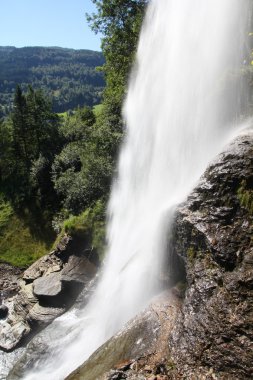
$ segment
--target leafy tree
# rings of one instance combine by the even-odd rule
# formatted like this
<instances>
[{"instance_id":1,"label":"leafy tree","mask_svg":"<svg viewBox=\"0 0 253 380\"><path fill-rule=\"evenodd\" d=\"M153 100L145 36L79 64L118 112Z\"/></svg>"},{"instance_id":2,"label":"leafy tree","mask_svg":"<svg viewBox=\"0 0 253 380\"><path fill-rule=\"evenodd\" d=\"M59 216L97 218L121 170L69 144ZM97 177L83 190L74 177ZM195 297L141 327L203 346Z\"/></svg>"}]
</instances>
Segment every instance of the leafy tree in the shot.
<instances>
[{"instance_id":1,"label":"leafy tree","mask_svg":"<svg viewBox=\"0 0 253 380\"><path fill-rule=\"evenodd\" d=\"M111 128L118 128L120 131L122 127L121 116L122 101L123 101L130 68L134 60L141 25L144 13L148 0L92 0L96 6L97 10L96 14L86 15L93 31L102 33L104 37L102 41L102 50L106 60L103 70L106 78L106 88L104 94L104 110L106 122L109 122Z\"/></svg>"},{"instance_id":2,"label":"leafy tree","mask_svg":"<svg viewBox=\"0 0 253 380\"><path fill-rule=\"evenodd\" d=\"M68 116L61 129L66 140L66 144L60 153L55 157L52 169L52 176L55 189L65 209L74 214L77 214L108 193L110 185L112 172L112 157L108 142L106 142L107 136L99 131L99 125L94 124L95 117L93 111L86 107L76 111L74 115Z\"/></svg>"}]
</instances>

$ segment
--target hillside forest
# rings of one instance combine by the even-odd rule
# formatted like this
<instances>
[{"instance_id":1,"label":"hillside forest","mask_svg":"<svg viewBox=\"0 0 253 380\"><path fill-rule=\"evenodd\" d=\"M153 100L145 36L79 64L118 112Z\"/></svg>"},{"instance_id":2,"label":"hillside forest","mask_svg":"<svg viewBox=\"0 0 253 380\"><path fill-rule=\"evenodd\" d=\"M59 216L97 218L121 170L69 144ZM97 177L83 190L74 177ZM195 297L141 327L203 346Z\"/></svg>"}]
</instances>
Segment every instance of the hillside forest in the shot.
<instances>
[{"instance_id":1,"label":"hillside forest","mask_svg":"<svg viewBox=\"0 0 253 380\"><path fill-rule=\"evenodd\" d=\"M22 48L8 47L0 47L0 116L6 116L13 108L13 101L16 85L20 85L21 89L26 91L28 85L32 84L33 88L43 90L45 96L51 100L53 111L58 113L68 111L80 106L92 106L101 102L102 93L104 86L103 72L96 69L104 64L104 58L101 52L97 52L88 50L77 50L53 47L26 47Z\"/></svg>"}]
</instances>

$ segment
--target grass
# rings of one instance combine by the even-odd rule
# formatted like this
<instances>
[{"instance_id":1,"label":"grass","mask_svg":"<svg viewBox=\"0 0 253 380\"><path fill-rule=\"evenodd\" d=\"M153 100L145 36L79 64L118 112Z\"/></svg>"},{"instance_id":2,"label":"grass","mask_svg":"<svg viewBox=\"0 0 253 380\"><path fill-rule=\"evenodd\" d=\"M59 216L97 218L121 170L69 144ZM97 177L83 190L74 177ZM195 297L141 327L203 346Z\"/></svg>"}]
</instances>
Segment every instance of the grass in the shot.
<instances>
[{"instance_id":1,"label":"grass","mask_svg":"<svg viewBox=\"0 0 253 380\"><path fill-rule=\"evenodd\" d=\"M97 104L99 105L95 105L93 108L93 111L96 117L97 118L101 113L103 108L103 104Z\"/></svg>"},{"instance_id":2,"label":"grass","mask_svg":"<svg viewBox=\"0 0 253 380\"><path fill-rule=\"evenodd\" d=\"M28 267L42 256L46 254L54 247L61 236L66 232L74 237L78 237L85 241L95 249L101 260L103 256L105 248L105 202L99 201L95 204L77 216L71 216L64 221L61 233L56 239L52 231L48 228L43 220L39 223L40 219L38 215L35 217L24 211L22 216L17 214L6 200L0 195L0 261L5 262L18 267Z\"/></svg>"},{"instance_id":3,"label":"grass","mask_svg":"<svg viewBox=\"0 0 253 380\"><path fill-rule=\"evenodd\" d=\"M12 208L9 202L7 202L0 196L0 261L6 262L19 267L26 267L30 265L39 258L47 253L53 244L52 235L50 235L46 232L39 238L33 233L32 233L30 228L23 218L17 215Z\"/></svg>"}]
</instances>

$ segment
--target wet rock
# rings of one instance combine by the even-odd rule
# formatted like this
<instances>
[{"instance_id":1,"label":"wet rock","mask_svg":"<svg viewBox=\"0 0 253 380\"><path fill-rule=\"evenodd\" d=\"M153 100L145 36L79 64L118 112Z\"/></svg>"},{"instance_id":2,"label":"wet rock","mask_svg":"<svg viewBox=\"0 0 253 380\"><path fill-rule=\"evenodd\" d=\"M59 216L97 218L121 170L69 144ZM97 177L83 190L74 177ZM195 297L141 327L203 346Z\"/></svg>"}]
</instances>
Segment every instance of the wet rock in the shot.
<instances>
[{"instance_id":1,"label":"wet rock","mask_svg":"<svg viewBox=\"0 0 253 380\"><path fill-rule=\"evenodd\" d=\"M185 373L190 373L202 368L202 373L209 373L210 369L214 371L213 375L220 379L251 379L253 375L253 310L252 306L253 292L253 217L250 198L253 200L253 133L249 132L236 138L220 156L209 166L201 180L186 202L180 206L177 212L174 228L173 252L185 260L188 285L181 315L178 319L169 342L175 364Z\"/></svg>"},{"instance_id":2,"label":"wet rock","mask_svg":"<svg viewBox=\"0 0 253 380\"><path fill-rule=\"evenodd\" d=\"M127 377L127 376L124 372L120 371L111 371L111 372L108 377L108 380L119 380L126 379Z\"/></svg>"},{"instance_id":3,"label":"wet rock","mask_svg":"<svg viewBox=\"0 0 253 380\"><path fill-rule=\"evenodd\" d=\"M154 300L150 307L128 323L120 332L110 339L102 346L80 367L69 376L67 380L121 379L132 378L132 374L136 375L135 379L145 379L145 377L136 373L136 369L144 367L147 360L159 361L167 351L167 347L168 337L172 328L181 303L170 292L166 292ZM142 361L145 356L146 360Z\"/></svg>"},{"instance_id":4,"label":"wet rock","mask_svg":"<svg viewBox=\"0 0 253 380\"><path fill-rule=\"evenodd\" d=\"M22 355L23 349L24 348L18 348L12 352L8 352L0 351L0 369L1 367L0 376L0 380L6 380L6 379L11 368L13 364L13 363L17 362L21 355Z\"/></svg>"}]
</instances>

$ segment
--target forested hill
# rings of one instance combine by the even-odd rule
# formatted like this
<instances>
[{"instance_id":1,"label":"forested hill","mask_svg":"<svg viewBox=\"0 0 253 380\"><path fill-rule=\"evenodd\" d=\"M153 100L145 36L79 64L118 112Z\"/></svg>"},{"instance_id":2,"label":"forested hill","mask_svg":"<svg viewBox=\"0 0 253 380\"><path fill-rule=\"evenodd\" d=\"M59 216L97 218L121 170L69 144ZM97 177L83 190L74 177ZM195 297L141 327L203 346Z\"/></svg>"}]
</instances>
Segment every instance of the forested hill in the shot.
<instances>
[{"instance_id":1,"label":"forested hill","mask_svg":"<svg viewBox=\"0 0 253 380\"><path fill-rule=\"evenodd\" d=\"M22 48L8 47L0 47L0 117L8 113L12 106L13 97L16 85L19 83L24 90L29 83L36 89L43 89L46 95L52 98L53 104L53 110L56 112L62 112L81 106L86 105L91 106L101 101L101 94L104 86L103 73L96 70L96 67L103 65L104 61L102 53L88 50L77 50L55 47L26 47Z\"/></svg>"}]
</instances>

